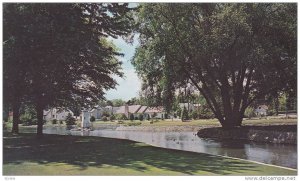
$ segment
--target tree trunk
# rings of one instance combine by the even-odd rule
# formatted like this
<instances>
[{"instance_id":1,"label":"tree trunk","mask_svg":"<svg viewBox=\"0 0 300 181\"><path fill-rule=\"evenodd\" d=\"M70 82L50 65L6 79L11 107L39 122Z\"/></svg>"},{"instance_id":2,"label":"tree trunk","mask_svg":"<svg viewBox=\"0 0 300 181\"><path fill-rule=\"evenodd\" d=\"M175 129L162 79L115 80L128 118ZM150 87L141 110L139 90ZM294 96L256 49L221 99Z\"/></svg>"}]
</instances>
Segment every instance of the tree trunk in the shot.
<instances>
[{"instance_id":1,"label":"tree trunk","mask_svg":"<svg viewBox=\"0 0 300 181\"><path fill-rule=\"evenodd\" d=\"M36 103L37 120L37 137L39 138L43 136L43 105L38 101L37 105Z\"/></svg>"},{"instance_id":2,"label":"tree trunk","mask_svg":"<svg viewBox=\"0 0 300 181\"><path fill-rule=\"evenodd\" d=\"M17 134L19 133L19 127L18 127L20 115L20 104L19 102L15 102L13 105L13 120L12 133Z\"/></svg>"}]
</instances>

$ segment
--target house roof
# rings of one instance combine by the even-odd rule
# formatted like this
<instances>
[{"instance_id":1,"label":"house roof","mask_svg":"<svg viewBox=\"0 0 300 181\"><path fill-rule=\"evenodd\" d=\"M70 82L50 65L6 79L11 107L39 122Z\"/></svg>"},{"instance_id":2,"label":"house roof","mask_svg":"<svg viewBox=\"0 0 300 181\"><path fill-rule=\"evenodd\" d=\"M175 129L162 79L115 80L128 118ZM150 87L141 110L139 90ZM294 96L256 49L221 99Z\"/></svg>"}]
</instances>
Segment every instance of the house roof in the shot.
<instances>
[{"instance_id":1,"label":"house roof","mask_svg":"<svg viewBox=\"0 0 300 181\"><path fill-rule=\"evenodd\" d=\"M146 106L141 106L137 113L144 113L148 107Z\"/></svg>"},{"instance_id":2,"label":"house roof","mask_svg":"<svg viewBox=\"0 0 300 181\"><path fill-rule=\"evenodd\" d=\"M142 106L140 105L132 105L127 107L129 108L129 113L137 113L138 111Z\"/></svg>"},{"instance_id":3,"label":"house roof","mask_svg":"<svg viewBox=\"0 0 300 181\"><path fill-rule=\"evenodd\" d=\"M164 112L164 108L161 106L157 106L159 107L148 107L146 111L144 112L149 113L157 113Z\"/></svg>"},{"instance_id":4,"label":"house roof","mask_svg":"<svg viewBox=\"0 0 300 181\"><path fill-rule=\"evenodd\" d=\"M268 109L268 106L266 105L258 105L257 108L261 107L259 108L263 109Z\"/></svg>"}]
</instances>

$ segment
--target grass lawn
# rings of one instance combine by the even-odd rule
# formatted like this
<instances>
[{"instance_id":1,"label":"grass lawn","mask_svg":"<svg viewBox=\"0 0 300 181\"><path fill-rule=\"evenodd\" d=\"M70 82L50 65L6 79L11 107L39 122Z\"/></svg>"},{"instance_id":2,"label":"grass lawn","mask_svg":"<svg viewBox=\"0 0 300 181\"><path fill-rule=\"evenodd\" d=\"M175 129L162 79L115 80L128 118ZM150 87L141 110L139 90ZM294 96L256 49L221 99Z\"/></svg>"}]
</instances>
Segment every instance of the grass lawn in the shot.
<instances>
[{"instance_id":1,"label":"grass lawn","mask_svg":"<svg viewBox=\"0 0 300 181\"><path fill-rule=\"evenodd\" d=\"M16 136L9 133L5 133L3 139L3 175L297 175L296 171L244 161L215 156L204 154L173 150L154 147L141 143L125 140L95 137L84 137L51 135L46 135L41 139L37 139L34 134L21 134Z\"/></svg>"},{"instance_id":2,"label":"grass lawn","mask_svg":"<svg viewBox=\"0 0 300 181\"><path fill-rule=\"evenodd\" d=\"M192 120L189 122L183 122L179 120L173 120L167 119L169 120L160 120L157 122L152 123L154 124L150 124L150 121L148 121L144 120L144 121L135 120L132 122L141 122L141 126L207 126L220 127L221 125L217 119L210 119L196 120ZM270 117L272 118L252 119L247 120L249 119L244 120L242 124L245 125L267 125L286 124L297 124L297 119L295 118L290 118L288 119L284 118L280 118ZM108 122L101 121L97 121L93 123L94 127L106 125L118 125L117 121L113 122L107 121ZM127 120L123 122L125 125L130 123L132 121Z\"/></svg>"}]
</instances>

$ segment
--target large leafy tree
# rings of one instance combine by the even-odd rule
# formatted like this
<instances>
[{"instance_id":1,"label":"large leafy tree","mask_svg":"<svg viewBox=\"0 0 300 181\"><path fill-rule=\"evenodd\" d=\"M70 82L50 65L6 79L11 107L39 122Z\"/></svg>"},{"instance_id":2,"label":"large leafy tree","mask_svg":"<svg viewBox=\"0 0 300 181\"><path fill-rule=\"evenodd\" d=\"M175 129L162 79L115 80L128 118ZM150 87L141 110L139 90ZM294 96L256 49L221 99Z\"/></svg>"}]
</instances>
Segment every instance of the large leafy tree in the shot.
<instances>
[{"instance_id":1,"label":"large leafy tree","mask_svg":"<svg viewBox=\"0 0 300 181\"><path fill-rule=\"evenodd\" d=\"M143 90L151 97L160 97L164 104L168 105L176 90L185 86L190 83L197 88L204 97L208 105L224 128L229 128L241 125L245 110L254 101L276 91L286 89L296 89L296 25L297 9L296 4L266 4L262 3L234 4L202 4L145 4L141 6L137 20L137 30L140 34L140 43L132 62L144 83Z\"/></svg>"},{"instance_id":2,"label":"large leafy tree","mask_svg":"<svg viewBox=\"0 0 300 181\"><path fill-rule=\"evenodd\" d=\"M105 39L109 36L113 37L130 35L131 19L128 15L132 9L128 8L128 4L89 4L6 4L3 9L12 9L3 15L14 31L19 27L18 31L9 34L4 40L8 45L11 40L19 40L14 46L18 46L22 47L20 51L20 58L14 58L15 63L23 62L27 65L19 68L25 72L26 92L26 96L36 108L38 123L37 134L42 136L43 110L48 106L67 106L75 104L85 106L89 106L103 98L104 90L112 88L117 84L112 77L113 73L122 76L120 69L121 63L116 58L120 53L117 52L112 44ZM5 69L14 68L9 66L12 59L7 60L5 56ZM18 88L19 84L14 84L12 89ZM19 17L14 16L17 12L21 12ZM4 32L9 32L5 27L4 26Z\"/></svg>"}]
</instances>

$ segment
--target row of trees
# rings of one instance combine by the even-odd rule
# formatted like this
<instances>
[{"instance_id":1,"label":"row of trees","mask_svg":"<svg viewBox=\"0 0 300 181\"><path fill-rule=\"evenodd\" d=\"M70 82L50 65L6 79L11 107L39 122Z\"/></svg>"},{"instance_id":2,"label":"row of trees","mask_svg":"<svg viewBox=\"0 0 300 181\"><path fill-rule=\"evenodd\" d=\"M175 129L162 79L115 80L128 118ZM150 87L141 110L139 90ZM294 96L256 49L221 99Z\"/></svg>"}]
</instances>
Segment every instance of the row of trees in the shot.
<instances>
[{"instance_id":1,"label":"row of trees","mask_svg":"<svg viewBox=\"0 0 300 181\"><path fill-rule=\"evenodd\" d=\"M37 135L42 135L43 115L43 111L46 107L59 106L72 107L73 105L86 107L98 102L99 99L103 99L104 91L115 87L116 82L112 77L114 74L122 77L121 66L121 62L116 58L121 55L112 43L107 41L106 37L128 36L131 32L132 19L129 14L133 11L126 3L122 4L113 3L109 4L105 3L89 3L79 4L47 3L44 4L34 3L4 3L3 8L3 85L4 103L5 107L10 107L13 111L13 127L12 132L18 133L19 111L22 104L34 106L37 114L38 125L37 130Z\"/></svg>"},{"instance_id":2,"label":"row of trees","mask_svg":"<svg viewBox=\"0 0 300 181\"><path fill-rule=\"evenodd\" d=\"M203 95L209 107L224 128L229 128L240 126L243 119L246 108L255 101L269 95L274 95L281 91L288 91L296 92L296 83L297 68L296 64L297 46L297 7L295 3L246 3L229 3L167 4L161 3L157 4L146 4L142 5L138 14L136 30L140 35L140 45L137 49L132 62L144 83L142 87L145 95L163 103L169 111L176 91L190 83Z\"/></svg>"}]
</instances>

